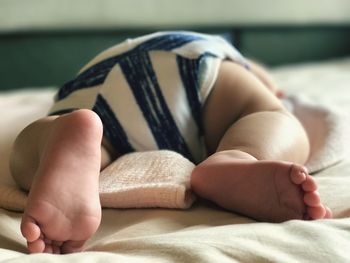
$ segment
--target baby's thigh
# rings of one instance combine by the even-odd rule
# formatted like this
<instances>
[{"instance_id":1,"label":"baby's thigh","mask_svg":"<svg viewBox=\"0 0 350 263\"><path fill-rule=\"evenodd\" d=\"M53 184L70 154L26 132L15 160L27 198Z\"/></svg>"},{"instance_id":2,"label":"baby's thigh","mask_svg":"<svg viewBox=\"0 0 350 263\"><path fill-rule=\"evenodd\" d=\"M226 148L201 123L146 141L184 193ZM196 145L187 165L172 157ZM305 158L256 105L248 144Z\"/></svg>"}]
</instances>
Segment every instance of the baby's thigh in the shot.
<instances>
[{"instance_id":1,"label":"baby's thigh","mask_svg":"<svg viewBox=\"0 0 350 263\"><path fill-rule=\"evenodd\" d=\"M224 61L221 65L216 83L205 104L203 110L203 121L205 140L209 153L215 152L217 146L227 130L230 127L241 118L252 113L262 111L277 110L283 107L279 100L248 70L236 63L228 61Z\"/></svg>"}]
</instances>

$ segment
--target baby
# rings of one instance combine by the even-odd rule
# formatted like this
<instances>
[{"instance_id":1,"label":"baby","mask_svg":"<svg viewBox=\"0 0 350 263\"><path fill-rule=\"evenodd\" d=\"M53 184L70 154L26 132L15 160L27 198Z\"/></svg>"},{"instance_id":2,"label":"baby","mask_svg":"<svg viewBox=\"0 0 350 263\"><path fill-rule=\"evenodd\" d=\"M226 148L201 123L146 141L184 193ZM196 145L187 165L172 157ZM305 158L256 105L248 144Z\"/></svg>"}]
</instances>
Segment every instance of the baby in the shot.
<instances>
[{"instance_id":1,"label":"baby","mask_svg":"<svg viewBox=\"0 0 350 263\"><path fill-rule=\"evenodd\" d=\"M29 199L21 222L21 231L27 242L29 252L67 253L82 251L85 242L98 230L101 218L101 208L98 184L100 171L121 155L134 151L165 149L176 151L197 164L191 175L191 185L196 194L217 204L223 208L264 222L281 222L293 219L312 220L332 217L331 211L320 202L316 184L303 165L308 159L310 146L306 133L296 118L285 109L278 98L278 91L267 73L259 66L246 60L236 49L220 37L190 32L161 32L126 41L103 52L86 65L75 79L65 84L58 92L49 115L34 122L24 129L16 139L10 165L13 177L20 187L29 191Z\"/></svg>"}]
</instances>

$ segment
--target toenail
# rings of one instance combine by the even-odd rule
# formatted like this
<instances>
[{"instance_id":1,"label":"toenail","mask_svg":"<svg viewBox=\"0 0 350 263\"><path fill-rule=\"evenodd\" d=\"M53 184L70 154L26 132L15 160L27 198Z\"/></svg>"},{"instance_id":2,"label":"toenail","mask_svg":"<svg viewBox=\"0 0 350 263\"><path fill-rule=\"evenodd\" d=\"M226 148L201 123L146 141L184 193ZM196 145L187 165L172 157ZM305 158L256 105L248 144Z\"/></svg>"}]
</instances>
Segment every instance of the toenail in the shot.
<instances>
[{"instance_id":1,"label":"toenail","mask_svg":"<svg viewBox=\"0 0 350 263\"><path fill-rule=\"evenodd\" d=\"M303 176L304 180L305 179L307 175L304 171L300 171L299 174L299 175Z\"/></svg>"}]
</instances>

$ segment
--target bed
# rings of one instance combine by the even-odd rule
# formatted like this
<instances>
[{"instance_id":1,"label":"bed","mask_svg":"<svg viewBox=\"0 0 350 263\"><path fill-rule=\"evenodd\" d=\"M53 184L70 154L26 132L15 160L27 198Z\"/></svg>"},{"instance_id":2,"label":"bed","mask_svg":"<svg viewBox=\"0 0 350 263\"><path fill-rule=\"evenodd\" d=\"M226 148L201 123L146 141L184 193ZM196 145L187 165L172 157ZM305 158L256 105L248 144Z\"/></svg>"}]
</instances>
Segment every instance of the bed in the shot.
<instances>
[{"instance_id":1,"label":"bed","mask_svg":"<svg viewBox=\"0 0 350 263\"><path fill-rule=\"evenodd\" d=\"M25 241L20 232L21 213L0 208L0 262L188 262L350 262L350 190L350 139L344 136L341 140L344 151L338 161L313 174L319 185L321 198L333 210L334 219L311 221L293 220L278 224L263 223L223 210L204 200L197 200L189 209L142 208L134 209L103 209L102 223L98 231L88 242L86 252L65 255L27 254ZM260 17L254 16L253 23L245 17L232 22L224 12L221 18L213 17L216 27L208 27L203 18L189 21L183 18L187 25L177 24L171 20L171 9L161 6L156 8L164 8L162 29L187 28L221 34L230 39L249 55L271 66L271 71L280 87L288 94L302 94L313 102L336 111L341 118L345 136L350 133L350 57L349 22L347 16L341 17L342 10L350 7L343 1L337 1L340 10L329 9L327 17L320 11L306 21L302 13L294 17L287 15L269 20L263 13ZM0 99L0 191L4 191L4 186L14 186L8 167L8 160L14 138L22 128L45 113L49 107L58 85L97 49L124 37L160 28L150 20L151 11L147 9L143 15L149 23L141 27L142 23L125 14L122 18L128 21L131 27L108 20L87 32L87 28L92 28L92 22L81 25L69 15L57 25L47 13L41 21L28 11L32 22L31 26L19 19L14 22L3 25L0 44L4 60L1 64ZM81 51L75 60L61 72L55 72L63 66L55 62L62 54L60 49L51 43L66 43L73 54L88 39L95 42ZM280 33L285 35L286 39L301 39L299 49L292 47L285 55L278 47ZM11 49L3 50L11 45L22 55L28 54L28 60L36 61L39 69L31 69L29 61L13 62L11 56ZM324 35L331 36L338 45L325 43L316 52L311 46ZM39 43L47 48L42 55L56 56L45 63L38 57L33 57ZM4 13L16 10L18 1L8 1L6 8L0 8ZM258 42L263 44L267 41L271 47L262 51L254 45ZM54 0L39 9L53 12ZM46 77L36 71L45 71L46 63L53 64ZM107 12L109 1L102 1L105 5L102 13ZM26 70L30 71L23 77L13 77ZM72 25L75 30L68 33L64 29ZM127 5L127 1L118 1L127 11ZM72 33L78 35L73 44L71 37ZM105 37L98 31L98 27L102 27ZM294 5L302 5L301 1L295 1ZM150 1L150 5L156 5L156 1ZM50 22L43 26L45 19ZM35 5L39 1L29 1ZM69 62L72 58L63 58ZM265 21L264 26L258 23ZM228 5L228 1L220 1ZM16 67L15 74L12 67Z\"/></svg>"}]
</instances>

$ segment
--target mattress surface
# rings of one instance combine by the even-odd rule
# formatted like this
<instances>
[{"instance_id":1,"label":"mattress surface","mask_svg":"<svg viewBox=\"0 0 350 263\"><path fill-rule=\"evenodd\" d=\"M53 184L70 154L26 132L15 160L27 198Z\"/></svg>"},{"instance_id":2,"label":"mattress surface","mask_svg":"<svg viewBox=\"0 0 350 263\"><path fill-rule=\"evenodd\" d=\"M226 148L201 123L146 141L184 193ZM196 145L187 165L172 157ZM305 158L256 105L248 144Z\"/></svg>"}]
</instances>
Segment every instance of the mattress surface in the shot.
<instances>
[{"instance_id":1,"label":"mattress surface","mask_svg":"<svg viewBox=\"0 0 350 263\"><path fill-rule=\"evenodd\" d=\"M233 213L226 212L210 203L203 201L196 202L190 209L184 210L158 209L104 209L101 227L88 243L86 252L61 256L44 254L26 255L26 243L19 232L21 214L0 209L0 262L140 262L348 262L350 258L350 202L350 159L348 158L339 163L315 174L315 178L319 185L321 197L324 203L333 209L335 218L330 220L308 221L291 220L280 224L260 223ZM350 121L350 58L319 63L296 65L273 69L273 74L282 89L289 93L302 93L316 101L335 106L344 114L344 120ZM15 137L24 126L46 113L55 91L54 89L40 90L18 91L0 94L0 106L2 113L0 120L0 183L13 184L8 169L8 158L12 143ZM343 141L349 149L350 141Z\"/></svg>"}]
</instances>

